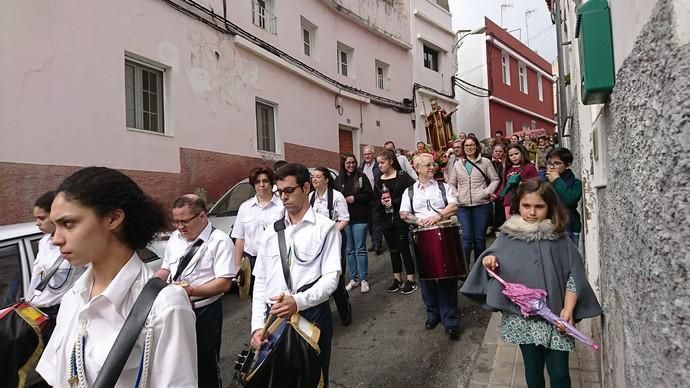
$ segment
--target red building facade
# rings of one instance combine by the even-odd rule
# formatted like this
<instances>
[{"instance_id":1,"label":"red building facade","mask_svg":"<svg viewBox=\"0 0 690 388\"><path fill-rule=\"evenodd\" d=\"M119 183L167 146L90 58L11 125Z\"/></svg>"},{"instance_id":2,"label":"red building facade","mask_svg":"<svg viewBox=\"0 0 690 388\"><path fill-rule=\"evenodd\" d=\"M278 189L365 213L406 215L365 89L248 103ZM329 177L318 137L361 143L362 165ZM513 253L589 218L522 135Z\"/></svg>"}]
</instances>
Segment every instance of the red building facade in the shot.
<instances>
[{"instance_id":1,"label":"red building facade","mask_svg":"<svg viewBox=\"0 0 690 388\"><path fill-rule=\"evenodd\" d=\"M554 133L556 125L554 107L554 97L552 67L550 63L495 23L485 18L486 33L486 68L489 93L488 104L489 127L492 138L499 129L507 135L527 129L544 129L549 133Z\"/></svg>"}]
</instances>

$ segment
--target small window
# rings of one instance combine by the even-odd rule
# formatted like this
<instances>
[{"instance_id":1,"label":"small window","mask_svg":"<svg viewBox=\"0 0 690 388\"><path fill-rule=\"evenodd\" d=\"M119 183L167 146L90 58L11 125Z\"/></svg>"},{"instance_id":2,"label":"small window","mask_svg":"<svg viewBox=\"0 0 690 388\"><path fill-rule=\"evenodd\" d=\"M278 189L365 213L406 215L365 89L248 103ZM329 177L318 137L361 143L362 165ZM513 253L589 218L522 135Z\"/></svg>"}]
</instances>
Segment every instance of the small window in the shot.
<instances>
[{"instance_id":1,"label":"small window","mask_svg":"<svg viewBox=\"0 0 690 388\"><path fill-rule=\"evenodd\" d=\"M163 90L163 80L164 74L163 70L147 66L138 61L134 61L129 59L125 59L125 84L126 106L126 127L151 131L153 132L164 133Z\"/></svg>"},{"instance_id":2,"label":"small window","mask_svg":"<svg viewBox=\"0 0 690 388\"><path fill-rule=\"evenodd\" d=\"M274 15L274 5L273 0L252 0L252 18L253 24L266 31L272 34L277 34L277 19Z\"/></svg>"},{"instance_id":3,"label":"small window","mask_svg":"<svg viewBox=\"0 0 690 388\"><path fill-rule=\"evenodd\" d=\"M389 65L381 61L375 60L376 78L376 87L381 90L385 90L388 89L389 81Z\"/></svg>"},{"instance_id":4,"label":"small window","mask_svg":"<svg viewBox=\"0 0 690 388\"><path fill-rule=\"evenodd\" d=\"M508 135L512 134L513 132L513 124L512 120L507 120L505 123L505 134Z\"/></svg>"},{"instance_id":5,"label":"small window","mask_svg":"<svg viewBox=\"0 0 690 388\"><path fill-rule=\"evenodd\" d=\"M527 77L527 69L525 64L520 62L519 67L519 81L520 91L524 93L524 94L528 94Z\"/></svg>"},{"instance_id":6,"label":"small window","mask_svg":"<svg viewBox=\"0 0 690 388\"><path fill-rule=\"evenodd\" d=\"M534 120L532 120L531 123L531 129L536 129L537 126L537 122Z\"/></svg>"},{"instance_id":7,"label":"small window","mask_svg":"<svg viewBox=\"0 0 690 388\"><path fill-rule=\"evenodd\" d=\"M543 88L543 82L541 74L539 74L537 75L538 85L538 95L539 101L544 101Z\"/></svg>"},{"instance_id":8,"label":"small window","mask_svg":"<svg viewBox=\"0 0 690 388\"><path fill-rule=\"evenodd\" d=\"M502 75L503 83L509 86L511 85L510 78L510 59L509 54L508 54L504 52L501 59L502 65Z\"/></svg>"},{"instance_id":9,"label":"small window","mask_svg":"<svg viewBox=\"0 0 690 388\"><path fill-rule=\"evenodd\" d=\"M439 57L438 51L426 45L423 46L424 60L424 67L425 67L434 71L438 71L439 67L438 59Z\"/></svg>"},{"instance_id":10,"label":"small window","mask_svg":"<svg viewBox=\"0 0 690 388\"><path fill-rule=\"evenodd\" d=\"M338 41L337 48L337 57L338 73L344 76L352 78L354 76L352 66L353 59L354 49Z\"/></svg>"},{"instance_id":11,"label":"small window","mask_svg":"<svg viewBox=\"0 0 690 388\"><path fill-rule=\"evenodd\" d=\"M0 306L6 306L14 303L23 297L23 279L21 261L20 248L17 242L12 244L0 247Z\"/></svg>"},{"instance_id":12,"label":"small window","mask_svg":"<svg viewBox=\"0 0 690 388\"><path fill-rule=\"evenodd\" d=\"M310 22L305 18L301 16L301 26L303 46L303 51L305 55L312 57L315 55L315 36L317 28L314 24Z\"/></svg>"},{"instance_id":13,"label":"small window","mask_svg":"<svg viewBox=\"0 0 690 388\"><path fill-rule=\"evenodd\" d=\"M275 112L274 106L260 101L256 101L256 114L257 136L257 149L261 151L271 152L276 153Z\"/></svg>"}]
</instances>

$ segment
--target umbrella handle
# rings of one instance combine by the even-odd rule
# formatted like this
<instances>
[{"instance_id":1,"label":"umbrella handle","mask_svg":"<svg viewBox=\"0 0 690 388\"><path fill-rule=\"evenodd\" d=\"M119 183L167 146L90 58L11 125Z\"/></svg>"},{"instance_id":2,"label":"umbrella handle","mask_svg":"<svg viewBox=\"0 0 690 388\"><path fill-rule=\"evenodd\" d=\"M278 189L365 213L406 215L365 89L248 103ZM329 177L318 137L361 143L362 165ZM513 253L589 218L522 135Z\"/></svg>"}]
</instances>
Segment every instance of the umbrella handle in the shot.
<instances>
[{"instance_id":1,"label":"umbrella handle","mask_svg":"<svg viewBox=\"0 0 690 388\"><path fill-rule=\"evenodd\" d=\"M504 287L506 286L507 282L504 280L493 271L490 269L485 267L485 269L489 274L491 276L501 283Z\"/></svg>"}]
</instances>

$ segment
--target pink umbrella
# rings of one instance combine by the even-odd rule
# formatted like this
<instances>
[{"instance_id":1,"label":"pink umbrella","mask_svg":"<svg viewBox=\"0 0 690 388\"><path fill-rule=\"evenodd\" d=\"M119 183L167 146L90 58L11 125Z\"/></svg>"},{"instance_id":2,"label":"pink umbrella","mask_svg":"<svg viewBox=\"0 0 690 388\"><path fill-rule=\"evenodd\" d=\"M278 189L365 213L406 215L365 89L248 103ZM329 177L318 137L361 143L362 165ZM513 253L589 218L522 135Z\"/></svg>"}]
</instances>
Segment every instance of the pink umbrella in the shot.
<instances>
[{"instance_id":1,"label":"pink umbrella","mask_svg":"<svg viewBox=\"0 0 690 388\"><path fill-rule=\"evenodd\" d=\"M568 335L580 341L595 350L599 350L599 346L591 339L578 330L573 326L553 313L546 304L545 300L547 295L547 291L540 289L532 289L522 284L507 282L490 269L485 268L488 273L502 284L505 289L501 292L514 303L519 306L522 314L525 318L531 315L537 315L543 318L555 326L558 322L564 326Z\"/></svg>"}]
</instances>

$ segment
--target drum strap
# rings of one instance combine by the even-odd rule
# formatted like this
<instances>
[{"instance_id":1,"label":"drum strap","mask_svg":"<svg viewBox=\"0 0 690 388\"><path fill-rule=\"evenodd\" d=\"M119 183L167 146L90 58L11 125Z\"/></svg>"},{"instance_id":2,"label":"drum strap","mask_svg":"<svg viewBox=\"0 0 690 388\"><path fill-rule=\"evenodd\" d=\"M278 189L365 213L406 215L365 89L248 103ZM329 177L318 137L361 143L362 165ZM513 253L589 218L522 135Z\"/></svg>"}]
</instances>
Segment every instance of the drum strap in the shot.
<instances>
[{"instance_id":1,"label":"drum strap","mask_svg":"<svg viewBox=\"0 0 690 388\"><path fill-rule=\"evenodd\" d=\"M133 307L126 319L100 371L92 388L99 388L114 387L135 344L148 317L149 313L156 298L162 289L168 284L159 278L154 276L146 284L137 298Z\"/></svg>"},{"instance_id":2,"label":"drum strap","mask_svg":"<svg viewBox=\"0 0 690 388\"><path fill-rule=\"evenodd\" d=\"M63 261L65 260L65 256L60 256L56 263L54 265L46 275L37 286L36 285L35 291L42 292L46 287L53 276L55 275Z\"/></svg>"},{"instance_id":3,"label":"drum strap","mask_svg":"<svg viewBox=\"0 0 690 388\"><path fill-rule=\"evenodd\" d=\"M414 189L414 184L408 187L408 197L409 195L411 214L415 214L413 203ZM437 180L438 187L441 192L443 201L444 201L445 206L444 207L448 205L447 196L444 184L442 182L438 181Z\"/></svg>"},{"instance_id":4,"label":"drum strap","mask_svg":"<svg viewBox=\"0 0 690 388\"><path fill-rule=\"evenodd\" d=\"M285 237L285 218L281 218L274 223L274 229L277 233L282 267L283 273L285 280L287 286L290 292L292 292L292 286L291 279L288 262L288 258L287 247Z\"/></svg>"},{"instance_id":5,"label":"drum strap","mask_svg":"<svg viewBox=\"0 0 690 388\"><path fill-rule=\"evenodd\" d=\"M183 257L180 259L180 263L177 269L175 274L172 279L174 281L178 281L183 272L191 261L191 260L198 250L200 246L204 243L203 239L198 238ZM216 229L212 226L211 233Z\"/></svg>"}]
</instances>

